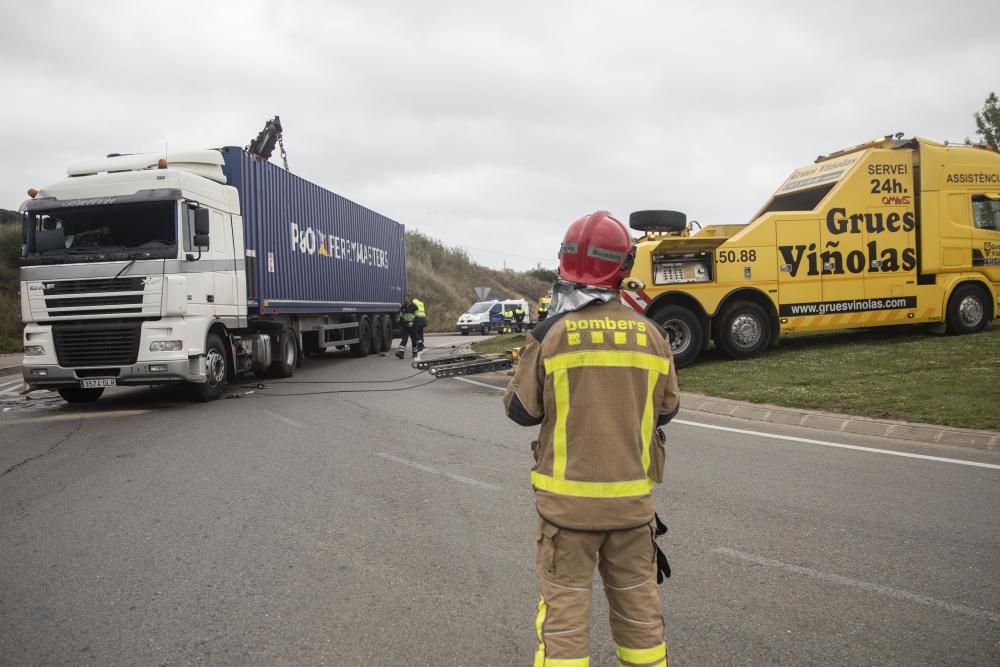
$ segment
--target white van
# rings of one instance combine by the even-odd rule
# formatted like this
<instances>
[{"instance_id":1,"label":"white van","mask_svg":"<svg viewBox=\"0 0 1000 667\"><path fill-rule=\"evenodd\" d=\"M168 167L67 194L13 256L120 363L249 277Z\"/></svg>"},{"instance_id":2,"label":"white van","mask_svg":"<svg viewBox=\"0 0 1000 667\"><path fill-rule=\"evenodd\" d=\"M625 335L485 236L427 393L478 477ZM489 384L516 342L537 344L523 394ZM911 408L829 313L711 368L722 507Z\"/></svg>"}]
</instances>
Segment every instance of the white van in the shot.
<instances>
[{"instance_id":1,"label":"white van","mask_svg":"<svg viewBox=\"0 0 1000 667\"><path fill-rule=\"evenodd\" d=\"M463 335L467 335L471 332L477 332L484 335L490 333L499 331L503 324L503 311L509 307L512 311L519 305L525 312L524 324L528 324L530 320L530 308L527 302L521 299L511 299L502 301L497 300L476 302L463 314L459 318L456 324L456 329Z\"/></svg>"}]
</instances>

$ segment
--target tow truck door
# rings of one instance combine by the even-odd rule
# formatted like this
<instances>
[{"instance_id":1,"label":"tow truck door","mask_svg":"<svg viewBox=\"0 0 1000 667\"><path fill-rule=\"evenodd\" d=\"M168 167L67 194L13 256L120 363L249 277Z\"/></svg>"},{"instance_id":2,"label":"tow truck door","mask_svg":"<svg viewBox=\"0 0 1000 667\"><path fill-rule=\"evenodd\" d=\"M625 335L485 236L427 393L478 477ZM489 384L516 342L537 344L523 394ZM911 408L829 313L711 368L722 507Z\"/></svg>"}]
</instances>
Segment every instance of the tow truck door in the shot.
<instances>
[{"instance_id":1,"label":"tow truck door","mask_svg":"<svg viewBox=\"0 0 1000 667\"><path fill-rule=\"evenodd\" d=\"M797 318L820 314L812 311L810 304L817 304L823 299L822 280L818 269L811 273L809 254L817 249L817 241L820 237L819 220L814 219L781 220L775 222L778 268L779 314L782 319L789 318L789 329L799 328L803 320Z\"/></svg>"}]
</instances>

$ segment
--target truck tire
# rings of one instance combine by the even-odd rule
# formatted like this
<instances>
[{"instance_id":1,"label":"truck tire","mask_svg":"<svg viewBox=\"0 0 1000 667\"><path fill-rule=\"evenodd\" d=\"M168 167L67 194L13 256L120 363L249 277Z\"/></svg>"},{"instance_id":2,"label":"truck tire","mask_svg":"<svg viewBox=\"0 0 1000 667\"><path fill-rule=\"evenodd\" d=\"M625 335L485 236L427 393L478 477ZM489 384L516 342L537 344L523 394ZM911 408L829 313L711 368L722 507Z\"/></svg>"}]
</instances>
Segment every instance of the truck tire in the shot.
<instances>
[{"instance_id":1,"label":"truck tire","mask_svg":"<svg viewBox=\"0 0 1000 667\"><path fill-rule=\"evenodd\" d=\"M683 368L693 363L701 351L704 333L700 319L688 309L677 305L668 305L656 311L652 318L663 327L667 334L676 367Z\"/></svg>"},{"instance_id":2,"label":"truck tire","mask_svg":"<svg viewBox=\"0 0 1000 667\"><path fill-rule=\"evenodd\" d=\"M470 333L468 329L464 329L460 331L461 335L466 336Z\"/></svg>"},{"instance_id":3,"label":"truck tire","mask_svg":"<svg viewBox=\"0 0 1000 667\"><path fill-rule=\"evenodd\" d=\"M645 232L650 231L683 231L687 226L686 214L677 211L661 210L645 210L630 213L629 225L632 229Z\"/></svg>"},{"instance_id":4,"label":"truck tire","mask_svg":"<svg viewBox=\"0 0 1000 667\"><path fill-rule=\"evenodd\" d=\"M103 394L104 388L92 388L70 387L58 389L59 394L67 403L83 403L95 401Z\"/></svg>"},{"instance_id":5,"label":"truck tire","mask_svg":"<svg viewBox=\"0 0 1000 667\"><path fill-rule=\"evenodd\" d=\"M981 332L987 328L991 314L989 299L984 289L972 284L963 284L956 288L949 300L946 312L946 328L948 333L952 335L961 335Z\"/></svg>"},{"instance_id":6,"label":"truck tire","mask_svg":"<svg viewBox=\"0 0 1000 667\"><path fill-rule=\"evenodd\" d=\"M379 354L388 346L384 342L383 336L382 315L375 315L372 320L372 326L371 347L370 352L373 354Z\"/></svg>"},{"instance_id":7,"label":"truck tire","mask_svg":"<svg viewBox=\"0 0 1000 667\"><path fill-rule=\"evenodd\" d=\"M293 329L286 328L281 331L279 340L277 346L277 357L270 366L268 375L273 378L286 378L292 376L297 365L299 357L299 350L298 341Z\"/></svg>"},{"instance_id":8,"label":"truck tire","mask_svg":"<svg viewBox=\"0 0 1000 667\"><path fill-rule=\"evenodd\" d=\"M350 353L355 357L363 357L367 356L371 345L371 324L367 315L363 315L359 318L358 327L358 335L359 341L350 345Z\"/></svg>"},{"instance_id":9,"label":"truck tire","mask_svg":"<svg viewBox=\"0 0 1000 667\"><path fill-rule=\"evenodd\" d=\"M764 309L756 303L749 301L735 301L725 306L720 314L713 321L714 339L719 348L728 356L734 359L742 359L758 355L768 348L770 343L771 333L771 323Z\"/></svg>"},{"instance_id":10,"label":"truck tire","mask_svg":"<svg viewBox=\"0 0 1000 667\"><path fill-rule=\"evenodd\" d=\"M393 326L391 315L385 314L382 319L383 332L384 350L388 351L392 348L393 334L392 330Z\"/></svg>"},{"instance_id":11,"label":"truck tire","mask_svg":"<svg viewBox=\"0 0 1000 667\"><path fill-rule=\"evenodd\" d=\"M219 399L223 393L228 374L226 349L221 338L216 333L209 333L206 340L206 382L190 384L192 398L198 402L206 402Z\"/></svg>"}]
</instances>

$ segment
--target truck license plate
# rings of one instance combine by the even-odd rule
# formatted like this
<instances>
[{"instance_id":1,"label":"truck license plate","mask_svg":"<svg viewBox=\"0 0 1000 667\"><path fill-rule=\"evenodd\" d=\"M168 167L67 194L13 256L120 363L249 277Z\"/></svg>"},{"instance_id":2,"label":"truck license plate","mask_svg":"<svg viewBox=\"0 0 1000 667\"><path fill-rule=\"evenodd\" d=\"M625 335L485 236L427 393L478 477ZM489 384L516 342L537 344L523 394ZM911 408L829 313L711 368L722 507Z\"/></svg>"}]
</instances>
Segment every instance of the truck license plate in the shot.
<instances>
[{"instance_id":1,"label":"truck license plate","mask_svg":"<svg viewBox=\"0 0 1000 667\"><path fill-rule=\"evenodd\" d=\"M84 379L80 381L82 388L95 388L116 387L116 379L112 378L98 378L96 379Z\"/></svg>"}]
</instances>

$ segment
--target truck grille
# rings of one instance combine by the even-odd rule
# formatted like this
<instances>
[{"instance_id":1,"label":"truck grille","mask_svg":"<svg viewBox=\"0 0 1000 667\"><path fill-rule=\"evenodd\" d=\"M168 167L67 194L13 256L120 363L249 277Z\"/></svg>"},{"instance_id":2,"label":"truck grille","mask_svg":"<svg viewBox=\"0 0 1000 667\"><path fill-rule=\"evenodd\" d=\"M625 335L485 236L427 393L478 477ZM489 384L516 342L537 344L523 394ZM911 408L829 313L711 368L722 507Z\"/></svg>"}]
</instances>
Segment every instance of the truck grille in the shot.
<instances>
[{"instance_id":1,"label":"truck grille","mask_svg":"<svg viewBox=\"0 0 1000 667\"><path fill-rule=\"evenodd\" d=\"M67 280L62 280L48 283L44 285L44 296L54 296L85 293L142 291L144 289L143 276L137 277L87 279Z\"/></svg>"},{"instance_id":2,"label":"truck grille","mask_svg":"<svg viewBox=\"0 0 1000 667\"><path fill-rule=\"evenodd\" d=\"M53 334L56 351L60 366L67 367L82 367L106 365L131 365L137 360L141 322L92 321L90 322L53 325Z\"/></svg>"}]
</instances>

